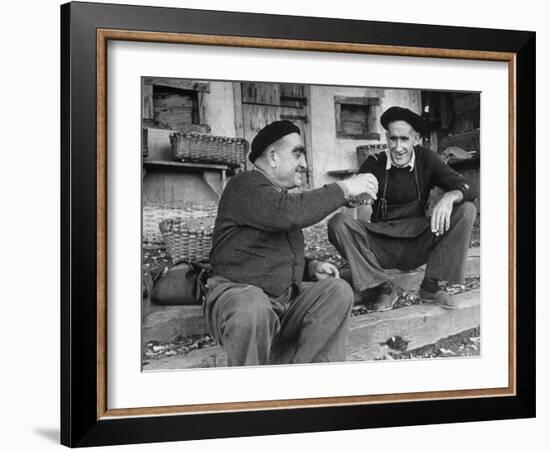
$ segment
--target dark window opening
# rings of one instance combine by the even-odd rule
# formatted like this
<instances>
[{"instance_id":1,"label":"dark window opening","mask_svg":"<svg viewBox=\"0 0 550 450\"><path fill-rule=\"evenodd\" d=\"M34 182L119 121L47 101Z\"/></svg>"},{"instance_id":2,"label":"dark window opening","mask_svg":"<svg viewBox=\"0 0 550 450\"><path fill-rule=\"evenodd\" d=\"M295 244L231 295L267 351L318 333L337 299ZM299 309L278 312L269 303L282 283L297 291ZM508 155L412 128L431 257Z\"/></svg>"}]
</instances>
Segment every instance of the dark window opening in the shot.
<instances>
[{"instance_id":1,"label":"dark window opening","mask_svg":"<svg viewBox=\"0 0 550 450\"><path fill-rule=\"evenodd\" d=\"M379 107L379 98L351 97L335 97L336 125L336 133L338 138L357 139L376 140L380 140L380 135L377 131L376 125L377 115Z\"/></svg>"},{"instance_id":2,"label":"dark window opening","mask_svg":"<svg viewBox=\"0 0 550 450\"><path fill-rule=\"evenodd\" d=\"M192 124L199 124L200 122L198 107L198 98L197 91L180 89L167 86L163 86L153 85L153 98L154 120L158 123L158 127L176 130L181 130Z\"/></svg>"}]
</instances>

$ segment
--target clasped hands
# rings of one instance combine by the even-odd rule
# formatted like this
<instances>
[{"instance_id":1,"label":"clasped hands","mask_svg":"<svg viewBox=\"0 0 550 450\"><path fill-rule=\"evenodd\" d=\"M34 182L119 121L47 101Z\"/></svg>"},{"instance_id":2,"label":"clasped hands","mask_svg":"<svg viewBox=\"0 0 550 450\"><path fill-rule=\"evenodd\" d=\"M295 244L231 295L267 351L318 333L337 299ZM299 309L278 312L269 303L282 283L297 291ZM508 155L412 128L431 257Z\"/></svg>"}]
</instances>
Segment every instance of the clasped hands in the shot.
<instances>
[{"instance_id":1,"label":"clasped hands","mask_svg":"<svg viewBox=\"0 0 550 450\"><path fill-rule=\"evenodd\" d=\"M366 174L361 174L354 176L354 177L344 181L349 191L349 198L346 206L353 208L363 204L369 203L376 200L378 191L378 180L372 173L368 173Z\"/></svg>"}]
</instances>

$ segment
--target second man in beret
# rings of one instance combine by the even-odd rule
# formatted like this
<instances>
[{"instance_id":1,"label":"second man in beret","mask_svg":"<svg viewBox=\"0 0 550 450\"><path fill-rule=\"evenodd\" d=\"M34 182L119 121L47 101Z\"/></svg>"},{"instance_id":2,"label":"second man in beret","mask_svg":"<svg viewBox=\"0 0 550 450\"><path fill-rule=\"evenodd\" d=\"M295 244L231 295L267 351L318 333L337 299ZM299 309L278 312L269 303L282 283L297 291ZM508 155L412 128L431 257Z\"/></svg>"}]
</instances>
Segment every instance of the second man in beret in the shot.
<instances>
[{"instance_id":1,"label":"second man in beret","mask_svg":"<svg viewBox=\"0 0 550 450\"><path fill-rule=\"evenodd\" d=\"M408 109L395 106L385 111L379 120L386 131L388 151L367 158L358 172L374 175L379 183L374 201L371 222L357 220L342 214L333 215L328 225L329 239L349 262L355 291L360 292L363 301L371 304L376 311L391 310L398 297L398 291L385 269L395 268L403 270L410 270L426 264L425 276L420 287L419 294L422 300L436 303L445 308L456 308L458 298L447 295L445 283L463 283L467 253L471 230L476 214L476 209L472 202L476 196L467 180L444 163L436 153L421 146L421 137L425 130L425 124L420 116ZM435 185L446 192L435 205L431 217L427 217L429 193Z\"/></svg>"}]
</instances>

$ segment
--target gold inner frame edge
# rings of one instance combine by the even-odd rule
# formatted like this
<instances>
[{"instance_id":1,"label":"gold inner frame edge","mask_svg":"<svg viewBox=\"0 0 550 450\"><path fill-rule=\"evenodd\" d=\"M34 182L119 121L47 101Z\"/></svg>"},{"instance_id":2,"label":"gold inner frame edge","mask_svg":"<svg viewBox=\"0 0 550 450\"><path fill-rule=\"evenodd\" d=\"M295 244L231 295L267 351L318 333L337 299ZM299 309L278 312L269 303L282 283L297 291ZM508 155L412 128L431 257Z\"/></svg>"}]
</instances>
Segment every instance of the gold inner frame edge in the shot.
<instances>
[{"instance_id":1,"label":"gold inner frame edge","mask_svg":"<svg viewBox=\"0 0 550 450\"><path fill-rule=\"evenodd\" d=\"M516 394L516 223L516 153L515 149L516 109L515 99L516 91L516 53L452 49L396 46L334 42L257 38L248 37L138 31L107 29L97 29L97 36L97 106L97 243L97 353L98 357L97 372L97 419L113 419L126 417L228 412L315 407L343 406L417 401L510 396ZM107 270L107 231L106 226L107 196L106 176L107 170L107 44L108 40L113 40L258 48L371 54L400 56L483 60L508 62L509 80L509 294L509 338L508 343L509 365L509 387L498 388L371 395L238 402L191 405L157 406L133 408L107 409L107 366L106 362L107 340L107 301L106 292Z\"/></svg>"}]
</instances>

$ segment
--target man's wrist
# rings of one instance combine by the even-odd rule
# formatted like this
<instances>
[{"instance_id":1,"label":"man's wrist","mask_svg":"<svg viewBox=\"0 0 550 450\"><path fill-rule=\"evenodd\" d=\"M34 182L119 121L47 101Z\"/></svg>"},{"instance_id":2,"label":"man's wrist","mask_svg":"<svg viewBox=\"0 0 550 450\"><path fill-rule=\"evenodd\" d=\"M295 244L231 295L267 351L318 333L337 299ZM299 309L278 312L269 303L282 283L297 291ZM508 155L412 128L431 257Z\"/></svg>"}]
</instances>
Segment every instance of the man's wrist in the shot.
<instances>
[{"instance_id":1,"label":"man's wrist","mask_svg":"<svg viewBox=\"0 0 550 450\"><path fill-rule=\"evenodd\" d=\"M348 200L350 199L351 195L350 190L346 183L342 181L337 181L336 183L342 190L344 194L345 199Z\"/></svg>"},{"instance_id":2,"label":"man's wrist","mask_svg":"<svg viewBox=\"0 0 550 450\"><path fill-rule=\"evenodd\" d=\"M446 196L454 203L459 203L463 200L464 196L462 191L457 189L456 189L449 191L444 194Z\"/></svg>"}]
</instances>

